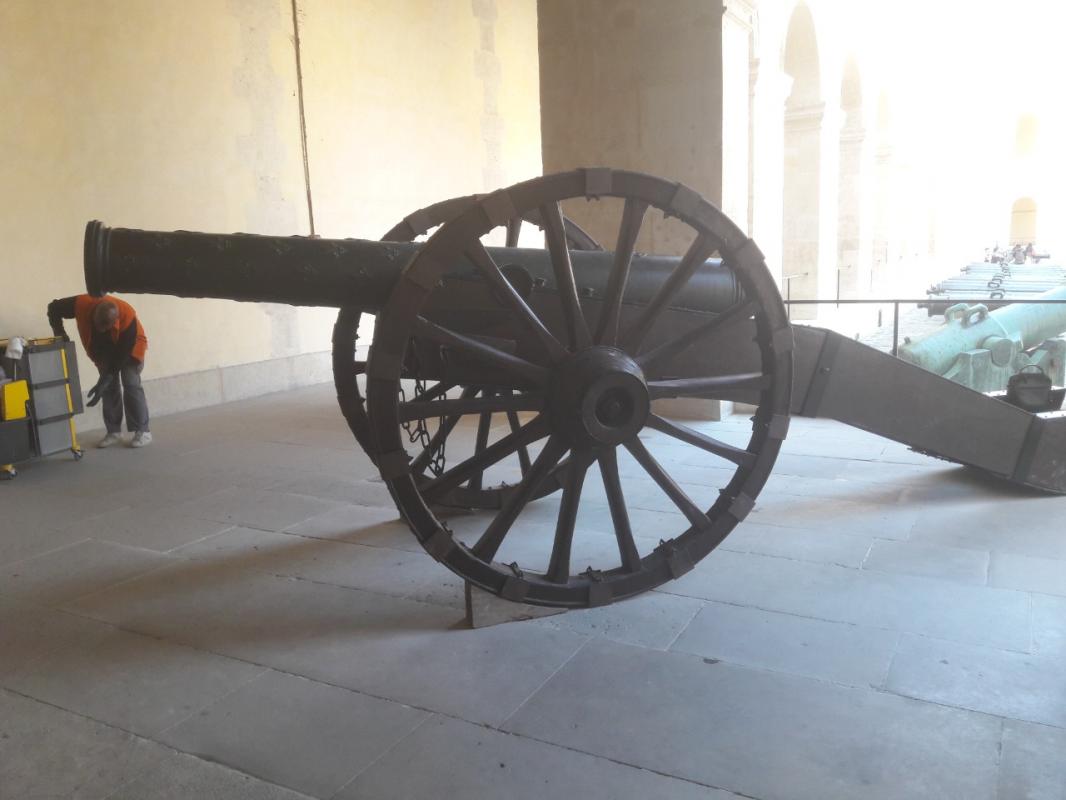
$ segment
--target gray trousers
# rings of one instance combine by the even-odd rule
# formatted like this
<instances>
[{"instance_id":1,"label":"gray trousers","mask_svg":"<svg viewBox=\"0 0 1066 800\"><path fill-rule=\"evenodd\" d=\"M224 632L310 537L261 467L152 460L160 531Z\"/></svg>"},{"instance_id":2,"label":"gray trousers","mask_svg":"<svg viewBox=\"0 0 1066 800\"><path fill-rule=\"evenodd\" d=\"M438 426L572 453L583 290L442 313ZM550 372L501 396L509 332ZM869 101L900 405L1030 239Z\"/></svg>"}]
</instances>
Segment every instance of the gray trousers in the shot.
<instances>
[{"instance_id":1,"label":"gray trousers","mask_svg":"<svg viewBox=\"0 0 1066 800\"><path fill-rule=\"evenodd\" d=\"M127 428L130 432L149 431L149 414L140 374L143 369L143 364L131 360L119 373L120 380L115 380L102 395L102 410L107 433L120 433L123 416L123 409L125 409Z\"/></svg>"}]
</instances>

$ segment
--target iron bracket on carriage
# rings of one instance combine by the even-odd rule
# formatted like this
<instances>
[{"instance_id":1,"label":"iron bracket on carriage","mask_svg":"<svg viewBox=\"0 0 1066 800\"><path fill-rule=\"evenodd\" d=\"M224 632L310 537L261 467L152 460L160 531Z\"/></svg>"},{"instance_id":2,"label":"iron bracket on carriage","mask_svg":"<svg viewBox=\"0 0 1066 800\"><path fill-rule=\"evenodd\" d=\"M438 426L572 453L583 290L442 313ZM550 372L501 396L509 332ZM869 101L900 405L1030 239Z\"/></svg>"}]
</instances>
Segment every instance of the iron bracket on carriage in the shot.
<instances>
[{"instance_id":1,"label":"iron bracket on carriage","mask_svg":"<svg viewBox=\"0 0 1066 800\"><path fill-rule=\"evenodd\" d=\"M603 605L644 592L683 574L719 545L752 509L773 468L792 415L830 417L1021 484L1053 492L1066 492L1066 419L1013 406L831 332L791 325L759 247L717 209L686 186L635 172L595 168L537 178L487 195L456 198L413 213L378 241L143 231L88 224L85 243L85 277L89 292L117 291L338 307L332 350L338 403L355 437L375 462L405 520L428 553L472 585L511 601L565 608ZM669 417L658 402L674 398L732 399L755 407L745 441L726 441ZM609 202L618 210L614 238L604 247L562 213L568 202ZM653 214L684 228L685 254L665 257L638 252L642 228ZM634 530L633 478L639 491L654 485L678 513L657 516L661 531ZM580 562L581 498L597 507L610 548L597 550L598 564ZM685 453L679 463L708 461L699 486L677 477L655 452L660 445ZM368 360L357 358L356 334L365 314L377 316ZM528 225L543 231L544 248L518 247ZM559 499L548 515L533 501L557 493ZM515 521L533 517L519 537ZM459 437L463 424L476 425L471 436Z\"/></svg>"}]
</instances>

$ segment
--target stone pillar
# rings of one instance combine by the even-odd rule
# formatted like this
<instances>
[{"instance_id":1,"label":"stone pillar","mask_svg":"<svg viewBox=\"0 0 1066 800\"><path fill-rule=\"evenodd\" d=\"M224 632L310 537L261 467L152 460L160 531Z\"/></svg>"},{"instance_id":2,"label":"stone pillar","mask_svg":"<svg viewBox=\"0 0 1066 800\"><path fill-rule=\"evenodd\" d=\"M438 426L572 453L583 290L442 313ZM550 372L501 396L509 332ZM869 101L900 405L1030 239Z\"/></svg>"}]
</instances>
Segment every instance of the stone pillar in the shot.
<instances>
[{"instance_id":1,"label":"stone pillar","mask_svg":"<svg viewBox=\"0 0 1066 800\"><path fill-rule=\"evenodd\" d=\"M722 203L722 0L673 0L665 12L660 4L638 0L538 0L543 162L546 173L594 165L639 170L685 183L716 205ZM577 204L566 211L601 241L614 243L618 222L596 204ZM686 244L675 240L664 227L657 231L649 216L637 248L682 251Z\"/></svg>"},{"instance_id":2,"label":"stone pillar","mask_svg":"<svg viewBox=\"0 0 1066 800\"><path fill-rule=\"evenodd\" d=\"M815 295L816 299L835 299L837 295L838 269L837 248L838 244L840 159L840 143L839 134L842 124L842 115L837 104L827 104L822 113L820 142L819 175L818 265ZM815 314L820 316L835 310L830 304L814 307Z\"/></svg>"},{"instance_id":3,"label":"stone pillar","mask_svg":"<svg viewBox=\"0 0 1066 800\"><path fill-rule=\"evenodd\" d=\"M826 193L822 166L825 153L823 130L825 103L820 103L795 105L786 108L784 120L783 197L782 231L783 235L782 264L783 294L794 299L817 299L821 285L824 280L825 244L822 239L824 214L821 202ZM811 319L818 310L812 306L796 306L791 309L792 319Z\"/></svg>"},{"instance_id":4,"label":"stone pillar","mask_svg":"<svg viewBox=\"0 0 1066 800\"><path fill-rule=\"evenodd\" d=\"M875 295L885 287L890 270L889 259L889 244L891 228L893 150L889 144L880 143L874 154L873 192L871 230L871 290Z\"/></svg>"},{"instance_id":5,"label":"stone pillar","mask_svg":"<svg viewBox=\"0 0 1066 800\"><path fill-rule=\"evenodd\" d=\"M869 277L863 274L866 266L862 258L863 196L863 179L865 131L859 124L841 129L839 142L840 150L839 178L838 239L837 254L841 299L858 298L869 285Z\"/></svg>"},{"instance_id":6,"label":"stone pillar","mask_svg":"<svg viewBox=\"0 0 1066 800\"><path fill-rule=\"evenodd\" d=\"M593 165L642 171L686 184L721 208L723 201L723 6L721 0L672 0L668 5L638 0L538 0L542 145L545 174ZM614 248L622 205L608 200L566 203L564 211L606 247ZM686 226L650 213L643 224L636 248L640 251L681 256L691 242ZM687 399L658 410L662 413L685 418L718 419L732 404ZM736 223L744 228L747 204L740 204ZM741 133L746 140L746 120Z\"/></svg>"},{"instance_id":7,"label":"stone pillar","mask_svg":"<svg viewBox=\"0 0 1066 800\"><path fill-rule=\"evenodd\" d=\"M753 80L753 135L752 162L753 184L752 229L750 234L765 255L767 264L784 292L783 276L783 163L785 102L791 91L792 79L780 71L756 60L752 64Z\"/></svg>"},{"instance_id":8,"label":"stone pillar","mask_svg":"<svg viewBox=\"0 0 1066 800\"><path fill-rule=\"evenodd\" d=\"M751 51L753 8L744 0L736 0L728 4L722 25L723 100L722 125L723 147L722 210L739 227L750 234L750 206L752 194L751 155L752 72Z\"/></svg>"}]
</instances>

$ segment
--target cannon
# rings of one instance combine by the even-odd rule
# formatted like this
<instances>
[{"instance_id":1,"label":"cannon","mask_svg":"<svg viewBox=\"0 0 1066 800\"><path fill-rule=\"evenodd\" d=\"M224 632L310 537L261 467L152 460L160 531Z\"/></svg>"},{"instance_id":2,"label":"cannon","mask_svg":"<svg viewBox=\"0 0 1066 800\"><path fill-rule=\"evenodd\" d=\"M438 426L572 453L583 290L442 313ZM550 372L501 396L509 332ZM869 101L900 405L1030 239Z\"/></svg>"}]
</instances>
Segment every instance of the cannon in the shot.
<instances>
[{"instance_id":1,"label":"cannon","mask_svg":"<svg viewBox=\"0 0 1066 800\"><path fill-rule=\"evenodd\" d=\"M1042 303L1012 304L990 311L986 305L958 303L945 310L945 327L914 340L907 338L899 349L899 356L904 360L968 387L985 392L1004 391L1011 376L1030 366L1038 366L1057 385L1063 384L1066 343L1057 337L1066 330L1066 287L1058 287L1034 297Z\"/></svg>"},{"instance_id":2,"label":"cannon","mask_svg":"<svg viewBox=\"0 0 1066 800\"><path fill-rule=\"evenodd\" d=\"M401 514L427 552L469 583L509 600L565 608L598 606L632 596L684 574L725 539L751 511L774 465L792 414L831 417L1024 485L1055 492L1066 491L1066 427L989 397L829 331L790 326L777 287L757 246L715 207L683 185L635 172L595 168L545 176L485 195L458 198L412 214L379 241L129 230L89 222L85 240L85 280L89 292L140 292L338 307L332 350L338 401L354 435L373 459ZM751 432L728 442L670 418L658 402L674 398L737 400L752 405ZM563 204L583 201L617 207L617 235L606 250L562 214ZM683 256L657 256L636 252L642 228L651 215L668 216ZM675 512L658 515L654 532L635 522L649 491L664 494ZM356 360L355 338L360 317L377 316L367 361ZM543 230L544 248L517 248L524 223ZM952 404L952 419L929 413L929 403ZM590 547L575 533L580 524L599 535ZM973 437L975 419L994 428L992 435ZM655 449L669 448L673 467L666 469ZM502 229L504 247L487 240ZM558 493L555 505L532 502Z\"/></svg>"}]
</instances>

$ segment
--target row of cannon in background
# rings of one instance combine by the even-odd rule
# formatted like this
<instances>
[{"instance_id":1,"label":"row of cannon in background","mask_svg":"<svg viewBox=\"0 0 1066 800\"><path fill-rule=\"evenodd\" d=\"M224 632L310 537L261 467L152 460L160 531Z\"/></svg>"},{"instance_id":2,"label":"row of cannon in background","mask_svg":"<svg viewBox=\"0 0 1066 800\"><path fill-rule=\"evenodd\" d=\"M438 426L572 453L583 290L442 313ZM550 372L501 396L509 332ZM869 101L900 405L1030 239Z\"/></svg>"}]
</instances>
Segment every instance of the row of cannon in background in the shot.
<instances>
[{"instance_id":1,"label":"row of cannon in background","mask_svg":"<svg viewBox=\"0 0 1066 800\"><path fill-rule=\"evenodd\" d=\"M958 276L951 277L931 286L927 291L928 301L922 305L931 316L944 314L945 310L964 299L987 298L986 306L990 309L998 308L1016 300L1034 298L1041 294L1066 284L1066 268L1058 265L1043 265L976 262L966 265Z\"/></svg>"}]
</instances>

